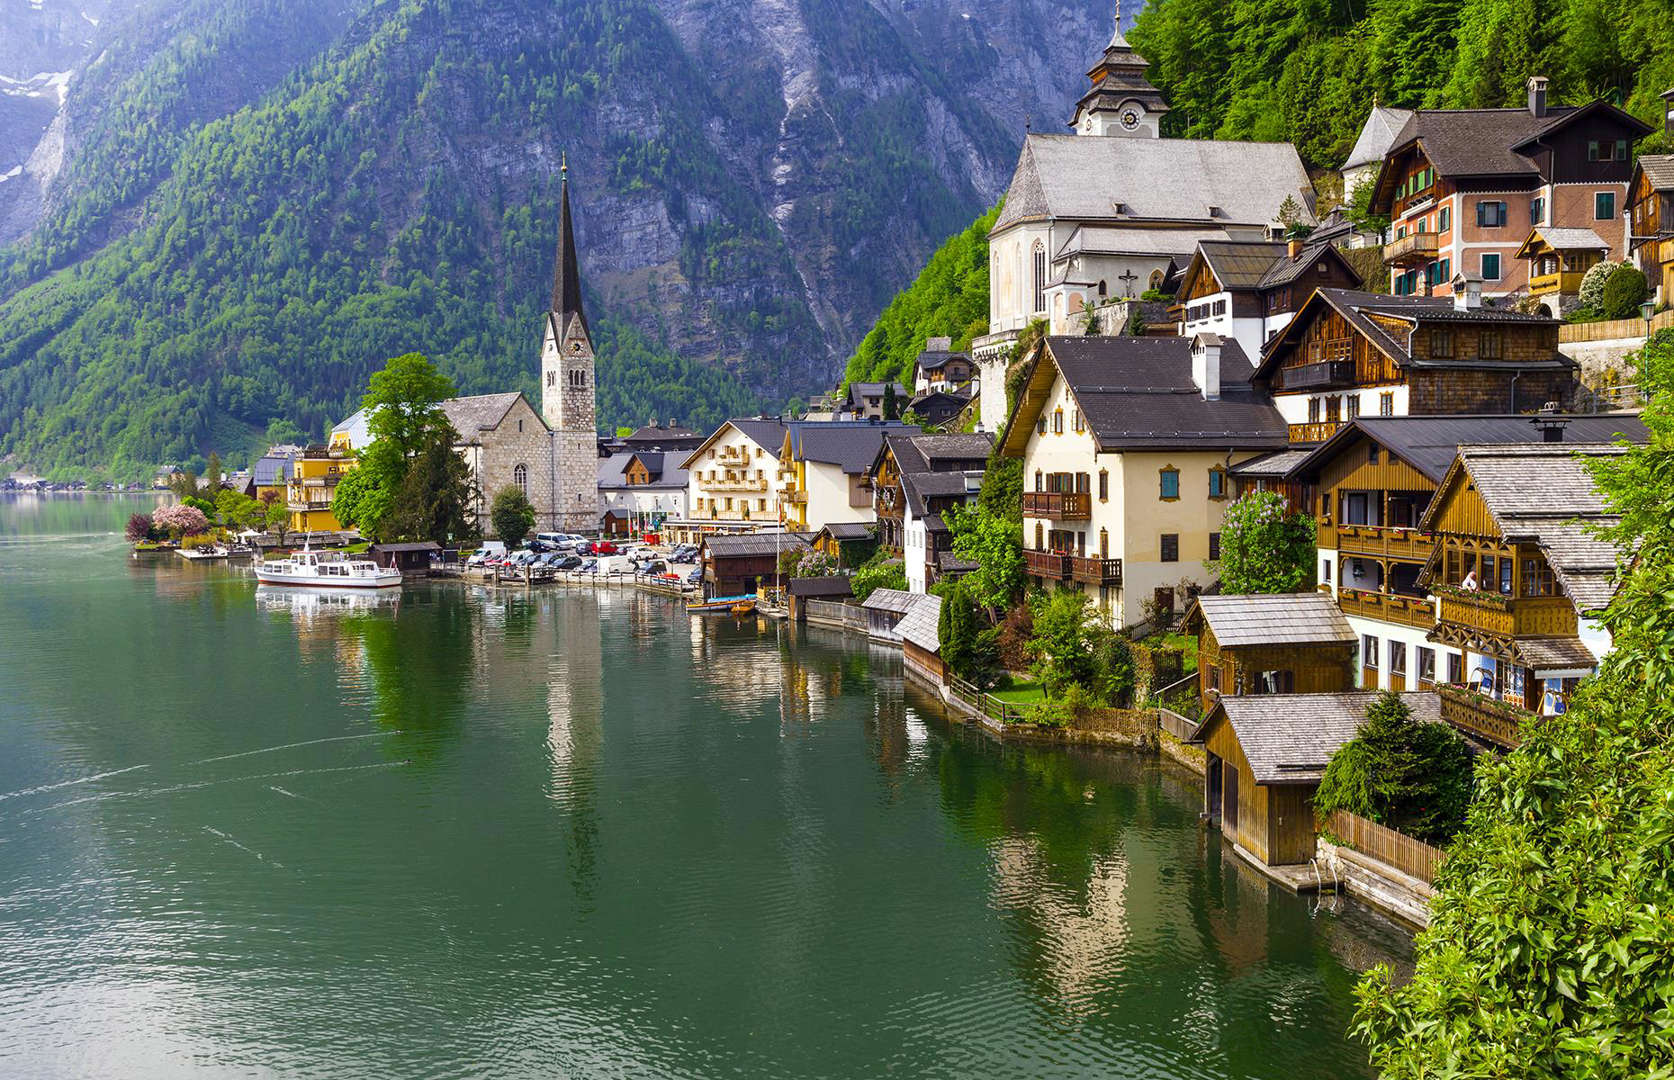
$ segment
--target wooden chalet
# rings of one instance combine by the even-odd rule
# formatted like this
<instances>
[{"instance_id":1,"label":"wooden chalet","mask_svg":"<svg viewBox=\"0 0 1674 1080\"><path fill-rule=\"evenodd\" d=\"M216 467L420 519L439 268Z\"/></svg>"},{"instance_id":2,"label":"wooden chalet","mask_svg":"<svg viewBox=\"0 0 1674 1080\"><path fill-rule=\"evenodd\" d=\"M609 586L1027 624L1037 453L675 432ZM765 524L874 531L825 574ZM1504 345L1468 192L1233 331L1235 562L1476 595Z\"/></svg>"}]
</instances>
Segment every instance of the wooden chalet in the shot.
<instances>
[{"instance_id":1,"label":"wooden chalet","mask_svg":"<svg viewBox=\"0 0 1674 1080\"><path fill-rule=\"evenodd\" d=\"M1268 345L1254 375L1256 384L1269 390L1288 424L1292 444L1316 444L1330 437L1341 424L1361 416L1521 413L1538 409L1549 402L1570 403L1577 385L1577 365L1558 351L1556 319L1481 306L1468 292L1452 300L1424 297L1401 297L1323 288L1314 292L1294 319Z\"/></svg>"},{"instance_id":2,"label":"wooden chalet","mask_svg":"<svg viewBox=\"0 0 1674 1080\"><path fill-rule=\"evenodd\" d=\"M837 560L840 567L849 568L860 566L868 560L878 547L877 524L870 522L838 522L825 525L818 531L813 542L814 549Z\"/></svg>"},{"instance_id":3,"label":"wooden chalet","mask_svg":"<svg viewBox=\"0 0 1674 1080\"><path fill-rule=\"evenodd\" d=\"M807 552L809 543L794 534L783 532L761 532L735 535L708 534L702 538L699 557L703 575L704 595L709 597L742 595L755 592L761 579L771 584L777 576L780 555L785 552Z\"/></svg>"},{"instance_id":4,"label":"wooden chalet","mask_svg":"<svg viewBox=\"0 0 1674 1080\"><path fill-rule=\"evenodd\" d=\"M1243 855L1264 866L1304 865L1315 856L1316 819L1311 801L1332 755L1356 735L1376 694L1370 691L1219 698L1192 735L1192 741L1205 747L1205 814ZM1409 693L1401 695L1416 720L1439 722L1441 706L1435 693Z\"/></svg>"},{"instance_id":5,"label":"wooden chalet","mask_svg":"<svg viewBox=\"0 0 1674 1080\"><path fill-rule=\"evenodd\" d=\"M953 506L968 504L975 496L993 446L991 435L979 434L892 434L886 437L870 471L879 546L906 559L909 584L918 592L942 577L941 561L950 554L952 538L942 514Z\"/></svg>"},{"instance_id":6,"label":"wooden chalet","mask_svg":"<svg viewBox=\"0 0 1674 1080\"><path fill-rule=\"evenodd\" d=\"M1587 272L1610 254L1611 246L1592 228L1562 228L1541 226L1532 230L1516 255L1527 263L1528 294L1539 306L1538 313L1547 316L1564 316L1578 305L1580 285Z\"/></svg>"},{"instance_id":7,"label":"wooden chalet","mask_svg":"<svg viewBox=\"0 0 1674 1080\"><path fill-rule=\"evenodd\" d=\"M1238 340L1247 357L1258 357L1265 342L1291 319L1314 289L1323 287L1357 289L1364 285L1361 276L1334 245L1293 239L1287 242L1251 241L1202 241L1182 273L1176 304L1171 310L1185 337L1207 332Z\"/></svg>"},{"instance_id":8,"label":"wooden chalet","mask_svg":"<svg viewBox=\"0 0 1674 1080\"><path fill-rule=\"evenodd\" d=\"M1477 715L1449 715L1456 724L1501 744L1515 741L1515 730L1505 731L1506 706L1526 714L1562 713L1577 680L1591 673L1610 644L1609 636L1594 620L1614 594L1619 551L1593 534L1594 527L1616 522L1587 471L1586 462L1628 453L1621 445L1462 446L1419 525L1435 535L1435 549L1419 579L1439 600L1438 621L1429 637L1464 653L1466 687L1496 706L1477 709ZM1469 700L1461 696L1459 708L1468 712Z\"/></svg>"},{"instance_id":9,"label":"wooden chalet","mask_svg":"<svg viewBox=\"0 0 1674 1080\"><path fill-rule=\"evenodd\" d=\"M1198 595L1186 610L1184 631L1198 638L1199 693L1205 711L1222 697L1347 691L1353 688L1356 635L1329 596L1316 592L1272 595Z\"/></svg>"},{"instance_id":10,"label":"wooden chalet","mask_svg":"<svg viewBox=\"0 0 1674 1080\"><path fill-rule=\"evenodd\" d=\"M1645 275L1659 302L1668 303L1674 294L1674 230L1674 154L1645 154L1635 161L1628 189L1629 248L1635 263ZM1674 139L1674 88L1661 95L1667 103L1666 133Z\"/></svg>"}]
</instances>

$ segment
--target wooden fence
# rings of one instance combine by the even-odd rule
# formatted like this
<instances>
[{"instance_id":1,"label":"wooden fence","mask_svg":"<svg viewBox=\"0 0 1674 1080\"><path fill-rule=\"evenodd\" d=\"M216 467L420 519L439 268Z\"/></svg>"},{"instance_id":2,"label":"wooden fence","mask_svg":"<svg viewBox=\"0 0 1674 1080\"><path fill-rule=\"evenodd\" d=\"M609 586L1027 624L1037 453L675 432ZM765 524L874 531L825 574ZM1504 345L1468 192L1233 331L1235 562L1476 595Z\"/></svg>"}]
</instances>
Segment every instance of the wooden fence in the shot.
<instances>
[{"instance_id":1,"label":"wooden fence","mask_svg":"<svg viewBox=\"0 0 1674 1080\"><path fill-rule=\"evenodd\" d=\"M1559 344L1570 344L1611 340L1634 339L1646 337L1647 321L1639 317L1584 323L1565 324L1559 327ZM1649 324L1652 333L1674 326L1674 309L1655 315Z\"/></svg>"},{"instance_id":2,"label":"wooden fence","mask_svg":"<svg viewBox=\"0 0 1674 1080\"><path fill-rule=\"evenodd\" d=\"M1158 728L1182 742L1189 742L1198 725L1198 722L1164 707L1156 706Z\"/></svg>"},{"instance_id":3,"label":"wooden fence","mask_svg":"<svg viewBox=\"0 0 1674 1080\"><path fill-rule=\"evenodd\" d=\"M1029 723L1028 710L1024 707L1005 702L988 693L978 690L974 685L950 673L947 678L947 683L953 695L970 708L1002 724Z\"/></svg>"},{"instance_id":4,"label":"wooden fence","mask_svg":"<svg viewBox=\"0 0 1674 1080\"><path fill-rule=\"evenodd\" d=\"M1326 824L1329 831L1346 846L1432 885L1445 854L1442 850L1344 810L1335 810Z\"/></svg>"}]
</instances>

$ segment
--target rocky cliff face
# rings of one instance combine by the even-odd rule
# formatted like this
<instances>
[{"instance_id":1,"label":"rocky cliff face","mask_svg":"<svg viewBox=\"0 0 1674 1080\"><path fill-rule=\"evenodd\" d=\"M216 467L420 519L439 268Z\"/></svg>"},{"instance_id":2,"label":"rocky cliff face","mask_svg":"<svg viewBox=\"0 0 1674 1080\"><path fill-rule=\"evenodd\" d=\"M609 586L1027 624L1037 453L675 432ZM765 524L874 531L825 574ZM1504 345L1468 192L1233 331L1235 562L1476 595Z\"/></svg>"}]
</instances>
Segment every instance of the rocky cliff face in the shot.
<instances>
[{"instance_id":1,"label":"rocky cliff face","mask_svg":"<svg viewBox=\"0 0 1674 1080\"><path fill-rule=\"evenodd\" d=\"M524 345L545 290L556 167L569 156L590 303L653 346L730 371L765 400L825 387L888 298L915 274L935 245L993 203L1009 176L1024 128L1060 129L1108 32L1109 6L1076 0L591 0L577 4L508 0L106 0L113 8L75 49L62 103L23 159L31 197L0 183L0 301L0 447L20 419L89 407L77 378L39 377L56 354L80 371L73 355L117 327L144 324L178 358L181 332L212 354L185 365L212 385L181 418L201 445L232 423L260 427L275 414L309 423L392 350L421 346L443 357L466 389L500 389L526 378L534 352ZM389 289L412 290L420 277L434 291L415 307L409 337L354 329L329 342L257 321L206 342L201 329L230 314L226 284L263 289L259 306L327 296L344 311L376 308ZM223 393L223 374L266 384L274 372L250 358L298 349L336 358L352 371L247 401ZM74 265L99 278L121 314L94 327L49 284ZM204 317L179 329L149 281L198 281ZM170 385L181 365L133 358L144 379Z\"/></svg>"}]
</instances>

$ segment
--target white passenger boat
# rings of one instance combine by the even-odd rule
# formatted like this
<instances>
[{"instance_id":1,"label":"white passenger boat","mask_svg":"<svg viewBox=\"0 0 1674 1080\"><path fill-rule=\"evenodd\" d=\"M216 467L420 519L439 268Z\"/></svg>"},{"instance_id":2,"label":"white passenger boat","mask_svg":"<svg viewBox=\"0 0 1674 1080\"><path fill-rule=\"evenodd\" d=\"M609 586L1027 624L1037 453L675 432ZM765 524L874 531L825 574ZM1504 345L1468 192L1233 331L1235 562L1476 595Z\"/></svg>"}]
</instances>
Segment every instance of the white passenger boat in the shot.
<instances>
[{"instance_id":1,"label":"white passenger boat","mask_svg":"<svg viewBox=\"0 0 1674 1080\"><path fill-rule=\"evenodd\" d=\"M374 589L401 586L403 574L397 569L380 567L371 560L347 557L341 552L313 551L305 550L277 560L265 560L254 570L259 582L264 585L331 588Z\"/></svg>"}]
</instances>

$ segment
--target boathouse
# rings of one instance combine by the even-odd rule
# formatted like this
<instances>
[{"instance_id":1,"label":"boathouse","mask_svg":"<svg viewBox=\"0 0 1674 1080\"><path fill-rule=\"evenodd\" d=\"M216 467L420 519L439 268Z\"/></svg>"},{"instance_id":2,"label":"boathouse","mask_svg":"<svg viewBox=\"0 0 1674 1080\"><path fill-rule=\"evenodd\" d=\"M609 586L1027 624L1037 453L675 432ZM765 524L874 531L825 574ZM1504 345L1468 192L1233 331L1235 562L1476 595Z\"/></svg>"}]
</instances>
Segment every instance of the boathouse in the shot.
<instances>
[{"instance_id":1,"label":"boathouse","mask_svg":"<svg viewBox=\"0 0 1674 1080\"><path fill-rule=\"evenodd\" d=\"M1354 688L1355 632L1329 595L1318 592L1268 595L1200 595L1194 599L1185 616L1185 632L1198 638L1199 691L1205 711L1223 696L1342 692Z\"/></svg>"},{"instance_id":2,"label":"boathouse","mask_svg":"<svg viewBox=\"0 0 1674 1080\"><path fill-rule=\"evenodd\" d=\"M942 601L940 597L922 594L907 594L913 597L913 604L896 627L903 651L903 661L906 668L930 680L939 687L946 683L947 671L939 652L939 623Z\"/></svg>"},{"instance_id":3,"label":"boathouse","mask_svg":"<svg viewBox=\"0 0 1674 1080\"><path fill-rule=\"evenodd\" d=\"M867 616L867 628L870 638L890 643L900 643L898 627L921 595L902 590L880 588L873 591L862 604Z\"/></svg>"},{"instance_id":4,"label":"boathouse","mask_svg":"<svg viewBox=\"0 0 1674 1080\"><path fill-rule=\"evenodd\" d=\"M1356 734L1377 691L1219 698L1190 739L1206 749L1205 814L1243 855L1267 867L1307 863L1314 857L1316 827L1312 799L1332 755ZM1411 692L1400 695L1416 721L1441 723L1440 700L1435 692Z\"/></svg>"},{"instance_id":5,"label":"boathouse","mask_svg":"<svg viewBox=\"0 0 1674 1080\"><path fill-rule=\"evenodd\" d=\"M440 545L432 541L418 542L373 544L370 549L370 557L380 567L398 569L405 575L422 576L428 573L433 559L441 553Z\"/></svg>"},{"instance_id":6,"label":"boathouse","mask_svg":"<svg viewBox=\"0 0 1674 1080\"><path fill-rule=\"evenodd\" d=\"M798 536L784 532L765 532L734 535L705 535L700 551L705 595L709 597L742 595L756 591L758 580L765 578L770 585L778 573L778 559L783 552L806 552L810 546Z\"/></svg>"},{"instance_id":7,"label":"boathouse","mask_svg":"<svg viewBox=\"0 0 1674 1080\"><path fill-rule=\"evenodd\" d=\"M807 602L811 600L838 603L852 599L851 579L845 575L792 578L786 587L788 616L792 622L803 623L807 620Z\"/></svg>"}]
</instances>

